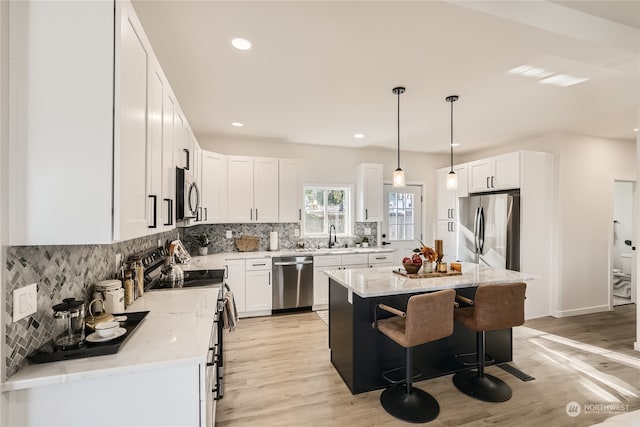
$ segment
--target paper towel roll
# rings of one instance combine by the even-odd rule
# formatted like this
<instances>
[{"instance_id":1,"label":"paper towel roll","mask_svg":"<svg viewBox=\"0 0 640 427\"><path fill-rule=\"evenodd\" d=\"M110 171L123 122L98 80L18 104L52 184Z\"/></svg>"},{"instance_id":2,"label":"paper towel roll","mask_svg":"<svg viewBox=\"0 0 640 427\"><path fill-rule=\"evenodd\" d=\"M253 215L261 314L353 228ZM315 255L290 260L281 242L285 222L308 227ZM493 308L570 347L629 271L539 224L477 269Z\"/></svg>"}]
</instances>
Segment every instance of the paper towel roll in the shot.
<instances>
[{"instance_id":1,"label":"paper towel roll","mask_svg":"<svg viewBox=\"0 0 640 427\"><path fill-rule=\"evenodd\" d=\"M270 239L269 250L274 251L278 250L278 232L270 232Z\"/></svg>"}]
</instances>

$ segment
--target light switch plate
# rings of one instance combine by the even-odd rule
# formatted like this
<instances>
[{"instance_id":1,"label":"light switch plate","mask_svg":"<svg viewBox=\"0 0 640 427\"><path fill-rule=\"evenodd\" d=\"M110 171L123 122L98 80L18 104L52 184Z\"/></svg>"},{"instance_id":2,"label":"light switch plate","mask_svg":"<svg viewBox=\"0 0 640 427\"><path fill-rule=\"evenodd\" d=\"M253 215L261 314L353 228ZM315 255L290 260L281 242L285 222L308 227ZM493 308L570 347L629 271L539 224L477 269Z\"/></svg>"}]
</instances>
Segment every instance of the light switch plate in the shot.
<instances>
[{"instance_id":1,"label":"light switch plate","mask_svg":"<svg viewBox=\"0 0 640 427\"><path fill-rule=\"evenodd\" d=\"M226 230L226 238L229 239L233 237L232 230Z\"/></svg>"},{"instance_id":2,"label":"light switch plate","mask_svg":"<svg viewBox=\"0 0 640 427\"><path fill-rule=\"evenodd\" d=\"M13 291L13 323L32 314L37 312L37 284L33 282L33 284L17 289Z\"/></svg>"},{"instance_id":3,"label":"light switch plate","mask_svg":"<svg viewBox=\"0 0 640 427\"><path fill-rule=\"evenodd\" d=\"M371 228L367 227L365 228L364 229L364 235L369 236L371 235Z\"/></svg>"}]
</instances>

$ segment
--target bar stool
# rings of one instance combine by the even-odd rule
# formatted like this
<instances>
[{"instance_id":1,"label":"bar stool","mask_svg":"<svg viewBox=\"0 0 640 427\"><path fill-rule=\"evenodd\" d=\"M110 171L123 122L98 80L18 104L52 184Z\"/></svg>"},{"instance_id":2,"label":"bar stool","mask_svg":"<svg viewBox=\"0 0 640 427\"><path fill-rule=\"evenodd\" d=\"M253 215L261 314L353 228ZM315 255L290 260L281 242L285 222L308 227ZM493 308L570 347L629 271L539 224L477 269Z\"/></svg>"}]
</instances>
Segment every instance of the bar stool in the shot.
<instances>
[{"instance_id":1,"label":"bar stool","mask_svg":"<svg viewBox=\"0 0 640 427\"><path fill-rule=\"evenodd\" d=\"M472 397L489 402L504 402L511 398L512 392L509 386L497 377L485 373L485 331L509 328L524 324L524 307L526 283L512 283L510 284L500 284L482 285L477 288L474 301L459 295L455 299L471 306L454 309L454 318L470 330L476 331L477 364L477 370L469 370L456 373L453 377L453 383L460 391Z\"/></svg>"},{"instance_id":2,"label":"bar stool","mask_svg":"<svg viewBox=\"0 0 640 427\"><path fill-rule=\"evenodd\" d=\"M453 331L453 311L455 294L454 290L449 289L425 294L415 295L409 298L407 305L406 313L384 304L378 304L374 313L374 327L389 338L406 349L406 357L404 386L399 383L385 389L380 396L380 400L383 407L390 415L402 420L415 423L432 421L439 415L439 404L431 395L422 390L412 386L413 376L412 350L414 346L437 340L451 335ZM377 312L378 308L396 315L390 318L377 320Z\"/></svg>"}]
</instances>

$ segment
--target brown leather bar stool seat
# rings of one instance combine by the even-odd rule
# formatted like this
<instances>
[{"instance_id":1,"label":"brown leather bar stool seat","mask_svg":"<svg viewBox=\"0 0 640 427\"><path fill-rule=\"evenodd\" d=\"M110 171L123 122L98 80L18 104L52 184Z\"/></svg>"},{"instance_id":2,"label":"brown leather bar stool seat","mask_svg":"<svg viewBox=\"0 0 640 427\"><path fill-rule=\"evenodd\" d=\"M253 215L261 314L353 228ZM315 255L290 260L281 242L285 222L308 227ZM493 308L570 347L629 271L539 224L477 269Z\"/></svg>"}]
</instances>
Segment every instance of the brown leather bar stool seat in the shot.
<instances>
[{"instance_id":1,"label":"brown leather bar stool seat","mask_svg":"<svg viewBox=\"0 0 640 427\"><path fill-rule=\"evenodd\" d=\"M376 305L376 309L382 309L397 316L377 321L377 310L375 315L374 326L382 333L398 344L406 349L405 379L404 384L397 384L385 389L380 396L382 406L391 415L402 420L415 423L432 421L439 415L439 404L431 395L422 390L412 387L413 376L412 347L447 337L453 333L453 311L455 295L455 291L450 289L425 294L415 295L409 298L407 305L406 313L383 304Z\"/></svg>"},{"instance_id":2,"label":"brown leather bar stool seat","mask_svg":"<svg viewBox=\"0 0 640 427\"><path fill-rule=\"evenodd\" d=\"M526 283L513 283L512 284L482 285L478 287L473 301L457 295L456 300L472 305L455 309L454 314L455 319L469 329L476 332L477 364L477 370L469 370L456 373L453 377L453 383L460 391L472 397L489 402L502 402L510 399L512 395L510 387L497 377L485 373L485 331L503 329L518 326L524 324L524 307Z\"/></svg>"}]
</instances>

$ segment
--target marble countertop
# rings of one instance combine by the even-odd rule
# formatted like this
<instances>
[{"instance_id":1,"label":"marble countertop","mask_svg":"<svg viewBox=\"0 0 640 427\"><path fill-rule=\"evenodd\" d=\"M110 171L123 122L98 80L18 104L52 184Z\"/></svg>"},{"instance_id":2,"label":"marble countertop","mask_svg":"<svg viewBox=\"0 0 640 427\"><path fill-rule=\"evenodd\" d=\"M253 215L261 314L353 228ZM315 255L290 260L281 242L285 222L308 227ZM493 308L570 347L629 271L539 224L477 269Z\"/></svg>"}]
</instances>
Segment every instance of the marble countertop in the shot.
<instances>
[{"instance_id":1,"label":"marble countertop","mask_svg":"<svg viewBox=\"0 0 640 427\"><path fill-rule=\"evenodd\" d=\"M387 253L394 252L394 249L380 248L374 247L372 248L336 248L330 249L326 248L320 249L299 249L301 250L287 249L275 251L237 252L230 252L213 254L202 256L193 256L189 264L178 264L184 271L210 269L223 269L227 260L267 258L290 256L312 256L335 255L361 254L378 253Z\"/></svg>"},{"instance_id":2,"label":"marble countertop","mask_svg":"<svg viewBox=\"0 0 640 427\"><path fill-rule=\"evenodd\" d=\"M526 282L538 278L537 275L501 269L490 268L471 263L463 263L462 270L464 274L455 276L414 279L395 274L391 271L399 267L385 267L339 270L331 270L324 273L357 295L364 298L403 294L469 287L481 284L494 284L520 282Z\"/></svg>"},{"instance_id":3,"label":"marble countertop","mask_svg":"<svg viewBox=\"0 0 640 427\"><path fill-rule=\"evenodd\" d=\"M143 297L135 301L126 311L133 312L150 310L150 312L127 341L116 354L40 364L29 364L7 380L3 385L2 390L9 391L112 375L149 370L164 366L172 366L188 363L205 363L217 301L218 287L212 288L169 290L146 292Z\"/></svg>"}]
</instances>

